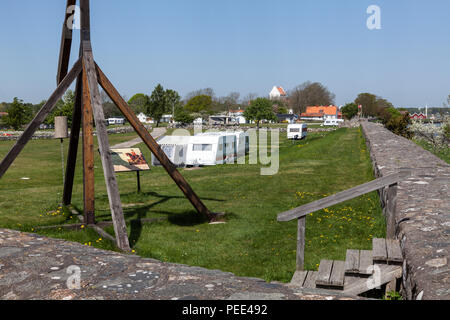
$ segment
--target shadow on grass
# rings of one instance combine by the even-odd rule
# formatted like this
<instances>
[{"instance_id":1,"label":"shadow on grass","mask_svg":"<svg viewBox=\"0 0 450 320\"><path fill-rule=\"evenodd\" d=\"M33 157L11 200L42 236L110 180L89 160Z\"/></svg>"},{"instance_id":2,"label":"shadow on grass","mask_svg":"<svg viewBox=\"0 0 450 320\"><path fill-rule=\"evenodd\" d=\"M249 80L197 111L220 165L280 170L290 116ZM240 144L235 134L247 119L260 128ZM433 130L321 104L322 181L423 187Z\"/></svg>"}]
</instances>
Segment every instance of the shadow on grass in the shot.
<instances>
[{"instance_id":1,"label":"shadow on grass","mask_svg":"<svg viewBox=\"0 0 450 320\"><path fill-rule=\"evenodd\" d=\"M136 207L127 209L124 210L124 216L130 226L131 231L129 238L130 243L133 247L137 243L141 236L144 222L141 221L146 218L149 213L157 214L163 216L167 216L167 219L171 224L179 226L193 226L203 224L208 222L208 219L194 210L189 210L178 213L166 211L156 210L153 209L173 199L185 199L185 196L174 196L162 195L155 192L145 192L143 193L132 193L122 194L123 197L127 197L136 196L140 198L150 197L159 198L159 200L153 203L146 205L137 205ZM111 216L109 210L97 210L97 213L104 211L104 214L97 214L96 217L99 220L109 220ZM219 202L223 202L226 200L207 198L202 198L202 200L206 200ZM107 200L107 195L96 198L99 199Z\"/></svg>"}]
</instances>

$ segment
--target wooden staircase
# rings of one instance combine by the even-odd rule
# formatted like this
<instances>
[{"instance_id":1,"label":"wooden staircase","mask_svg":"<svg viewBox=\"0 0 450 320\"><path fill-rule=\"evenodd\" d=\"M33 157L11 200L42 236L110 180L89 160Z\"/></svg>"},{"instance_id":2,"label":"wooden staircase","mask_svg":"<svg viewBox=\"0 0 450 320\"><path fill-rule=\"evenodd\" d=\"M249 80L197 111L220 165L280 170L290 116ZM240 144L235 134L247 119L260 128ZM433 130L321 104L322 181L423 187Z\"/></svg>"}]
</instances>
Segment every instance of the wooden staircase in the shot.
<instances>
[{"instance_id":1,"label":"wooden staircase","mask_svg":"<svg viewBox=\"0 0 450 320\"><path fill-rule=\"evenodd\" d=\"M310 289L323 289L334 290L340 293L348 295L359 295L386 284L396 282L396 280L402 277L402 270L403 258L401 248L398 240L373 239L373 251L361 250L347 250L346 261L340 261L322 260L318 271L297 271L294 276L289 286Z\"/></svg>"}]
</instances>

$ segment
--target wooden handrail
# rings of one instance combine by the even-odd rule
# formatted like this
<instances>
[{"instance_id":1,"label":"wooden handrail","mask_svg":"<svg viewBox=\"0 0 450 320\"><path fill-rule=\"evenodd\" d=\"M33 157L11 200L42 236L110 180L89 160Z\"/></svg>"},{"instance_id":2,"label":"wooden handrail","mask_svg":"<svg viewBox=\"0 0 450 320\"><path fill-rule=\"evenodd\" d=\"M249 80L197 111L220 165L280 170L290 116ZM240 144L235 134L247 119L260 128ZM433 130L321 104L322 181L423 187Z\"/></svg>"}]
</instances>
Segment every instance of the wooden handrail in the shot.
<instances>
[{"instance_id":1,"label":"wooden handrail","mask_svg":"<svg viewBox=\"0 0 450 320\"><path fill-rule=\"evenodd\" d=\"M403 171L380 178L356 187L347 190L328 197L279 214L277 220L280 222L285 222L304 217L309 214L319 210L327 208L340 203L360 196L389 186L397 183L407 177L411 175L411 171Z\"/></svg>"},{"instance_id":2,"label":"wooden handrail","mask_svg":"<svg viewBox=\"0 0 450 320\"><path fill-rule=\"evenodd\" d=\"M392 239L395 237L395 205L398 183L408 177L412 175L412 171L408 169L401 169L398 173L386 176L328 197L285 212L278 215L278 221L285 222L298 219L297 250L296 256L297 262L297 270L303 270L304 266L305 248L306 224L306 216L309 214L319 210L324 209L343 202L360 196L368 193L388 187L389 200L386 206L387 236Z\"/></svg>"}]
</instances>

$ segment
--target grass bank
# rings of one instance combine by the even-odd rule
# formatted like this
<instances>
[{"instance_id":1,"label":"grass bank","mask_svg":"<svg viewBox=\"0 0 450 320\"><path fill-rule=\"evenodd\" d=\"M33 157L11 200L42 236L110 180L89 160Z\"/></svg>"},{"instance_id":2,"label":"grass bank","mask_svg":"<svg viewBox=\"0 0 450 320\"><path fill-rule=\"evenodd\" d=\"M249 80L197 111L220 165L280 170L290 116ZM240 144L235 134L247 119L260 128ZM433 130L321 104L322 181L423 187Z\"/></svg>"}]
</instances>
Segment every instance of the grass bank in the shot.
<instances>
[{"instance_id":1,"label":"grass bank","mask_svg":"<svg viewBox=\"0 0 450 320\"><path fill-rule=\"evenodd\" d=\"M369 181L373 179L372 167L364 139L359 129L341 129L332 132L311 133L307 140L293 142L281 137L280 148L280 169L278 174L273 176L260 176L261 165L228 165L204 168L199 170L180 170L212 212L227 212L227 224L209 225L195 212L190 204L162 168L154 168L141 176L142 193L136 193L136 174L118 173L118 181L127 222L130 241L138 255L166 261L223 270L239 275L263 278L269 281L290 281L295 270L296 222L280 223L275 220L279 213ZM59 141L33 141L27 147L11 169L0 181L0 227L31 231L37 226L68 223L77 221L64 208L58 210L62 189L61 165ZM369 194L334 207L319 211L307 217L306 269L316 270L321 259L345 259L346 249L371 249L372 237L385 237L385 227L377 192ZM113 245L90 230L71 232L62 230L40 231L43 235L71 240L106 249L113 249ZM98 220L108 220L110 216L108 201L101 168L100 158L96 154L96 207ZM79 165L76 174L73 203L77 207L82 209L82 169ZM131 134L110 136L111 144L127 141L136 136ZM0 147L0 158L4 157L10 147L11 143L1 142ZM144 218L162 218L167 220L149 224L139 222ZM140 145L148 161L152 156L144 145ZM20 180L26 176L31 180Z\"/></svg>"}]
</instances>

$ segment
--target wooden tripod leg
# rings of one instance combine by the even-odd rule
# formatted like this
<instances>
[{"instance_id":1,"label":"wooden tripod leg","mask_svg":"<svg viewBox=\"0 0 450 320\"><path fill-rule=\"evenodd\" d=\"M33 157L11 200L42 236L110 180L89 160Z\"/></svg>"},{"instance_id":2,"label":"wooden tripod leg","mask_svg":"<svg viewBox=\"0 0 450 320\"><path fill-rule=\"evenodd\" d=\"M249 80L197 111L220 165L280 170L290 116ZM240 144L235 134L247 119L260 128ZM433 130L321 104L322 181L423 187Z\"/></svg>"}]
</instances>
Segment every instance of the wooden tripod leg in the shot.
<instances>
[{"instance_id":1,"label":"wooden tripod leg","mask_svg":"<svg viewBox=\"0 0 450 320\"><path fill-rule=\"evenodd\" d=\"M57 80L57 84L59 84L67 74L69 64L71 47L72 45L72 38L73 30L68 27L68 21L72 13L70 13L70 8L76 5L76 0L67 0L66 8L65 17L62 29L62 35L60 51L58 67Z\"/></svg>"},{"instance_id":2,"label":"wooden tripod leg","mask_svg":"<svg viewBox=\"0 0 450 320\"><path fill-rule=\"evenodd\" d=\"M96 65L98 79L101 86L120 110L138 134L146 144L168 173L199 213L205 215L211 222L216 218L203 203L174 165L168 158L157 142L153 138L146 128L142 124L119 93L98 66Z\"/></svg>"},{"instance_id":3,"label":"wooden tripod leg","mask_svg":"<svg viewBox=\"0 0 450 320\"><path fill-rule=\"evenodd\" d=\"M58 101L77 77L81 71L82 65L81 59L77 61L72 69L63 80L48 100L25 130L20 138L0 164L0 178L4 175L14 161L32 137L36 131L53 109Z\"/></svg>"},{"instance_id":4,"label":"wooden tripod leg","mask_svg":"<svg viewBox=\"0 0 450 320\"><path fill-rule=\"evenodd\" d=\"M65 178L65 182L63 196L63 205L67 206L71 204L72 198L74 179L78 150L80 135L82 112L82 75L79 75L77 81L76 85L75 98L75 102L72 122L68 155Z\"/></svg>"},{"instance_id":5,"label":"wooden tripod leg","mask_svg":"<svg viewBox=\"0 0 450 320\"><path fill-rule=\"evenodd\" d=\"M95 224L95 187L94 164L94 141L93 116L90 92L87 76L84 69L82 74L83 82L83 99L82 116L83 138L83 184L84 206L84 211L85 223L89 225L91 224Z\"/></svg>"},{"instance_id":6,"label":"wooden tripod leg","mask_svg":"<svg viewBox=\"0 0 450 320\"><path fill-rule=\"evenodd\" d=\"M116 236L117 245L121 250L130 251L130 247L127 233L127 229L125 221L117 182L112 161L106 126L106 122L104 116L97 79L92 51L87 48L91 47L83 44L84 51L83 56L83 72L88 84L86 88L88 92L92 107L96 126L100 152L104 173L105 180L109 199L112 218Z\"/></svg>"}]
</instances>

